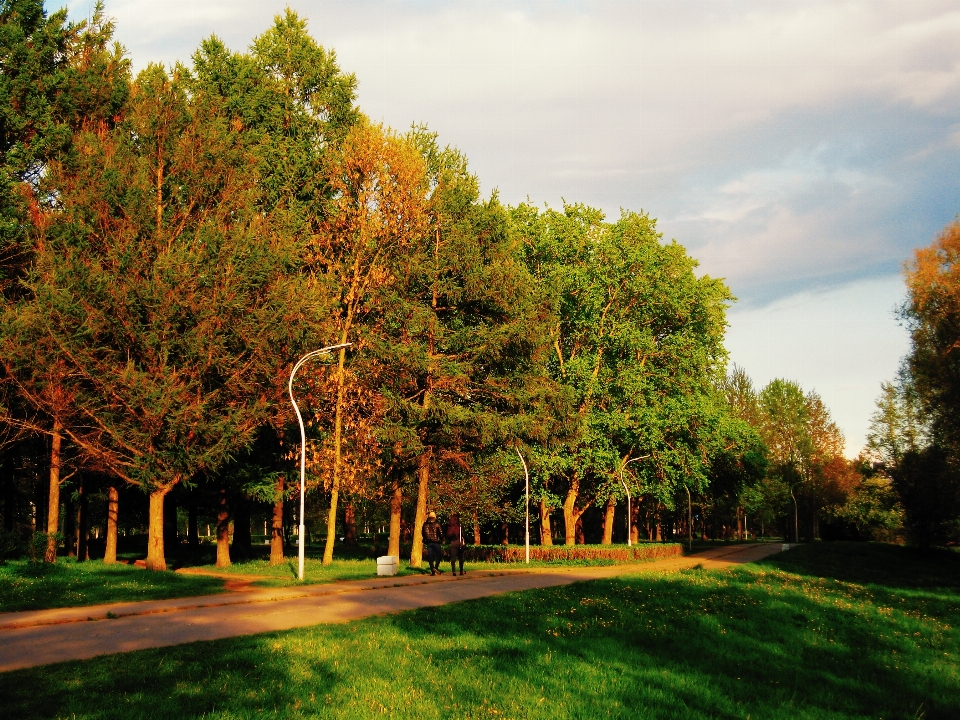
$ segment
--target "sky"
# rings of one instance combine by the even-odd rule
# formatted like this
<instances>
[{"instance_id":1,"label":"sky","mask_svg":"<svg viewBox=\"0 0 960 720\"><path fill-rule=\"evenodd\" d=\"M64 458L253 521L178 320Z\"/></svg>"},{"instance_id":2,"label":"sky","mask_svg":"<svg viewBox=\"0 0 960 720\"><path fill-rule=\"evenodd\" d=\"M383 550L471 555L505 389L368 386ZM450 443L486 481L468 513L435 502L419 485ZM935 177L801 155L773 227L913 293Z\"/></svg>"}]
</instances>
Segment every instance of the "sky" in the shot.
<instances>
[{"instance_id":1,"label":"sky","mask_svg":"<svg viewBox=\"0 0 960 720\"><path fill-rule=\"evenodd\" d=\"M233 49L243 50L288 6L307 19L314 38L336 53L341 69L357 74L359 106L369 117L401 130L423 122L467 156L486 193L498 191L502 200L560 207L564 201L591 204L615 220L621 209L649 212L666 240L675 239L700 261L700 272L725 279L739 301L729 310L728 351L760 387L780 376L820 393L844 433L851 458L862 448L881 381L892 378L910 343L894 312L906 296L900 274L913 249L927 245L960 211L960 9L955 0L804 0L611 0L557 2L394 0L106 0L106 11L116 19L116 34L138 70L150 62L186 61L202 39L215 33ZM69 2L71 17L83 18L93 10L91 0Z\"/></svg>"}]
</instances>

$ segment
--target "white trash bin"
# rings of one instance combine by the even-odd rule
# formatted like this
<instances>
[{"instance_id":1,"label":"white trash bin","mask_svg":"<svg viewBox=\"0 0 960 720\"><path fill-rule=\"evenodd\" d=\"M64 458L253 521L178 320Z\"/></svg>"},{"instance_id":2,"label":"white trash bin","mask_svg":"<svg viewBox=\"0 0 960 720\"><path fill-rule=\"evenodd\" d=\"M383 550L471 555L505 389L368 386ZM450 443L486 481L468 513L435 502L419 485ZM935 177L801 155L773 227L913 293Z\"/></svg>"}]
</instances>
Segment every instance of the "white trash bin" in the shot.
<instances>
[{"instance_id":1,"label":"white trash bin","mask_svg":"<svg viewBox=\"0 0 960 720\"><path fill-rule=\"evenodd\" d=\"M396 556L382 556L377 558L377 576L393 576L397 574L399 562L399 558Z\"/></svg>"}]
</instances>

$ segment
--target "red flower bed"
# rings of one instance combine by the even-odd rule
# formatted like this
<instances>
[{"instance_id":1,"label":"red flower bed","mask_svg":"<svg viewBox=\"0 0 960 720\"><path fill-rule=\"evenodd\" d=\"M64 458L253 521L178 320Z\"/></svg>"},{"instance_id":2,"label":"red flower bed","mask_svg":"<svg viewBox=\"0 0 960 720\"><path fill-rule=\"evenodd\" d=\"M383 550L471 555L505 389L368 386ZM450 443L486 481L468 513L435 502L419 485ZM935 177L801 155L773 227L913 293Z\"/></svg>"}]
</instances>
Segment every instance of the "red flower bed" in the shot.
<instances>
[{"instance_id":1,"label":"red flower bed","mask_svg":"<svg viewBox=\"0 0 960 720\"><path fill-rule=\"evenodd\" d=\"M631 562L680 556L684 553L682 545L674 543L643 543L628 547L627 545L617 546L579 545L571 546L530 546L530 561L560 562L603 560L609 560L621 562ZM481 546L467 546L465 553L465 561L517 563L525 561L525 546L483 545Z\"/></svg>"}]
</instances>

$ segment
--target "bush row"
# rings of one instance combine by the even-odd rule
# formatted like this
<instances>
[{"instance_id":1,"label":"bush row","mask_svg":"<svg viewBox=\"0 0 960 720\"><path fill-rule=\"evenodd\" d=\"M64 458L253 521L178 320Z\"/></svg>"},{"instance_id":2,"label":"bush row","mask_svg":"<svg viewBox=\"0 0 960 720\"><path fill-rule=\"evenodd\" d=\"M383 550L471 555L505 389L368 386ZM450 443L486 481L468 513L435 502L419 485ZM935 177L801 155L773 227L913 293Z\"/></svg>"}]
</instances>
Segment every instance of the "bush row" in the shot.
<instances>
[{"instance_id":1,"label":"bush row","mask_svg":"<svg viewBox=\"0 0 960 720\"><path fill-rule=\"evenodd\" d=\"M683 555L683 548L681 544L673 543L644 543L631 546L620 545L530 546L530 561L559 562L601 560L610 560L624 562L658 559ZM525 561L525 546L509 545L468 545L464 557L466 561L516 563Z\"/></svg>"}]
</instances>

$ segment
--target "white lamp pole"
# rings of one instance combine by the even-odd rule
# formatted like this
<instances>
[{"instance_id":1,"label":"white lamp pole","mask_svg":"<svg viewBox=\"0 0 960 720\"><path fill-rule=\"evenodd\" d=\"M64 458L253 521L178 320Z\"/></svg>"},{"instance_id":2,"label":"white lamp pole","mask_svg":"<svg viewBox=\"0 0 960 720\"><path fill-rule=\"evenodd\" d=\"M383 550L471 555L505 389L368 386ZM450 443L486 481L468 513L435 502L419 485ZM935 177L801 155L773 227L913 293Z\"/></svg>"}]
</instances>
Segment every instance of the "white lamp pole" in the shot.
<instances>
[{"instance_id":1,"label":"white lamp pole","mask_svg":"<svg viewBox=\"0 0 960 720\"><path fill-rule=\"evenodd\" d=\"M344 343L336 345L328 346L305 355L293 366L288 385L288 390L299 424L301 436L300 481L300 500L298 537L299 545L298 579L302 581L304 577L305 541L305 526L304 522L305 502L305 428L300 411L293 394L293 382L296 373L307 360L322 355L350 346L353 343Z\"/></svg>"},{"instance_id":2,"label":"white lamp pole","mask_svg":"<svg viewBox=\"0 0 960 720\"><path fill-rule=\"evenodd\" d=\"M526 510L525 544L525 553L526 563L529 564L530 560L530 544L529 521L529 476L528 467L519 449L515 449L523 465L525 473Z\"/></svg>"},{"instance_id":3,"label":"white lamp pole","mask_svg":"<svg viewBox=\"0 0 960 720\"><path fill-rule=\"evenodd\" d=\"M629 458L625 460L620 469L620 479L627 495L628 502L627 523L627 541L628 546L632 546L631 520L632 518L631 495L623 476L624 471L629 463L637 461L649 457L649 454L644 456L633 458Z\"/></svg>"}]
</instances>

